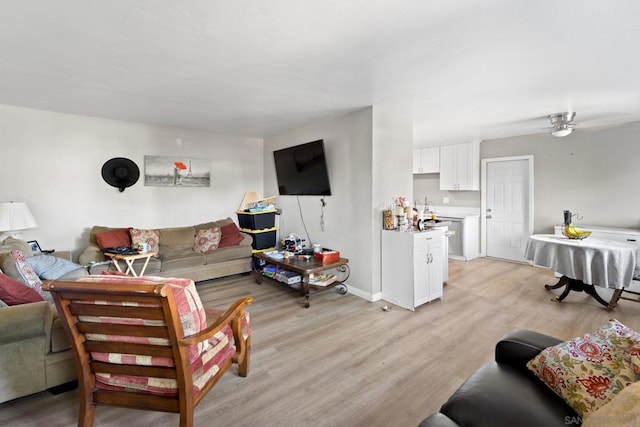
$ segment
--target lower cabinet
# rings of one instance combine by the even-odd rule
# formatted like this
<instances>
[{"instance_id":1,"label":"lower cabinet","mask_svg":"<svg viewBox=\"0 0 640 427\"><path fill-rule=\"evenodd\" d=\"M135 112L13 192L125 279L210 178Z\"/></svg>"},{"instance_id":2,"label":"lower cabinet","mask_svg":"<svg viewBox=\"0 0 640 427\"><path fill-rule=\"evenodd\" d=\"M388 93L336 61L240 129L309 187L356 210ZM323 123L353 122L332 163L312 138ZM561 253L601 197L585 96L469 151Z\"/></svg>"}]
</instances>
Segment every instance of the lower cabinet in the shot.
<instances>
[{"instance_id":1,"label":"lower cabinet","mask_svg":"<svg viewBox=\"0 0 640 427\"><path fill-rule=\"evenodd\" d=\"M443 259L442 250L445 237L443 228L420 232L401 232L386 230L382 230L382 258L381 262L382 276L382 299L402 307L412 310L425 303L443 297L443 267L442 263L447 261Z\"/></svg>"}]
</instances>

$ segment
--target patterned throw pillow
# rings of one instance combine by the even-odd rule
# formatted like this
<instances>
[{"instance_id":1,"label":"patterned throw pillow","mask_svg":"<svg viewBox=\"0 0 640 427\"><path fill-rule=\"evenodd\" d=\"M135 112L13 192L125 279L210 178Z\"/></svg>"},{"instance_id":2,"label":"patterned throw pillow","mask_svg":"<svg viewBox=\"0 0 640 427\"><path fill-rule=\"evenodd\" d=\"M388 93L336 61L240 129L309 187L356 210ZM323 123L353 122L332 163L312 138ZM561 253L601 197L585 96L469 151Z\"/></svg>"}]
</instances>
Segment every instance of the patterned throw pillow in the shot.
<instances>
[{"instance_id":1,"label":"patterned throw pillow","mask_svg":"<svg viewBox=\"0 0 640 427\"><path fill-rule=\"evenodd\" d=\"M202 253L208 252L217 249L220 242L221 236L221 232L219 227L215 227L210 229L198 230L195 236L194 250L198 251Z\"/></svg>"},{"instance_id":2,"label":"patterned throw pillow","mask_svg":"<svg viewBox=\"0 0 640 427\"><path fill-rule=\"evenodd\" d=\"M0 265L5 274L21 282L37 291L42 296L42 282L32 267L27 261L21 251L17 250L13 250L8 254L4 254L0 255Z\"/></svg>"},{"instance_id":3,"label":"patterned throw pillow","mask_svg":"<svg viewBox=\"0 0 640 427\"><path fill-rule=\"evenodd\" d=\"M638 354L640 354L640 333L628 328L614 319L604 326L582 336L545 349L527 364L528 368L550 388L561 397L579 414L583 416L595 411L610 401L626 387L640 379L640 370L638 364Z\"/></svg>"},{"instance_id":4,"label":"patterned throw pillow","mask_svg":"<svg viewBox=\"0 0 640 427\"><path fill-rule=\"evenodd\" d=\"M148 243L150 247L149 251L155 252L159 252L159 232L156 230L148 230L131 228L130 231L132 243L132 247L136 248L142 243Z\"/></svg>"}]
</instances>

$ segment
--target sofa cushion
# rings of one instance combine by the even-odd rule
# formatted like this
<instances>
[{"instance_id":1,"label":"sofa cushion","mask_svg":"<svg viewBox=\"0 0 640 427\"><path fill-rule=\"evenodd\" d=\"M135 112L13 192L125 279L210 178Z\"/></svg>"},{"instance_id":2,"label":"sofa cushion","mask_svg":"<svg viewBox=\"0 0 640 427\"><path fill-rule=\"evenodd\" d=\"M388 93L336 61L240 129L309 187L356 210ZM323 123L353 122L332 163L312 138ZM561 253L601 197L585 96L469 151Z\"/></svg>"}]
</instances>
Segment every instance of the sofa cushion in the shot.
<instances>
[{"instance_id":1,"label":"sofa cushion","mask_svg":"<svg viewBox=\"0 0 640 427\"><path fill-rule=\"evenodd\" d=\"M51 339L50 348L51 353L57 353L65 351L71 348L66 333L62 324L62 320L58 316L55 308L51 308L54 312L54 319L52 323L51 330L50 341Z\"/></svg>"},{"instance_id":2,"label":"sofa cushion","mask_svg":"<svg viewBox=\"0 0 640 427\"><path fill-rule=\"evenodd\" d=\"M195 228L191 226L188 227L168 228L159 229L159 253L164 253L177 252L187 250L191 250L193 247L195 235Z\"/></svg>"},{"instance_id":3,"label":"sofa cushion","mask_svg":"<svg viewBox=\"0 0 640 427\"><path fill-rule=\"evenodd\" d=\"M150 248L149 250L155 252L159 252L159 233L157 230L145 229L141 229L132 228L130 231L132 243L132 247L139 247L143 243L148 243Z\"/></svg>"},{"instance_id":4,"label":"sofa cushion","mask_svg":"<svg viewBox=\"0 0 640 427\"><path fill-rule=\"evenodd\" d=\"M31 288L7 275L0 273L0 300L4 301L7 305L14 305L23 304L40 301L43 301L43 297L38 292Z\"/></svg>"},{"instance_id":5,"label":"sofa cushion","mask_svg":"<svg viewBox=\"0 0 640 427\"><path fill-rule=\"evenodd\" d=\"M243 240L242 244L224 247L220 247L216 250L205 253L206 259L206 264L212 264L225 261L250 257L252 256L251 237L247 235L243 235Z\"/></svg>"},{"instance_id":6,"label":"sofa cushion","mask_svg":"<svg viewBox=\"0 0 640 427\"><path fill-rule=\"evenodd\" d=\"M5 274L15 279L36 290L40 294L42 295L42 282L35 272L33 268L27 261L22 252L13 249L10 253L4 254L0 254L0 267Z\"/></svg>"},{"instance_id":7,"label":"sofa cushion","mask_svg":"<svg viewBox=\"0 0 640 427\"><path fill-rule=\"evenodd\" d=\"M584 416L606 404L626 387L640 379L640 372L636 373L634 369L633 353L640 354L640 334L613 319L608 324L584 335L545 349L527 364L528 368L550 388L567 402L579 415Z\"/></svg>"},{"instance_id":8,"label":"sofa cushion","mask_svg":"<svg viewBox=\"0 0 640 427\"><path fill-rule=\"evenodd\" d=\"M203 253L218 249L221 237L221 232L219 227L214 227L214 228L198 230L195 237L194 248L195 251Z\"/></svg>"},{"instance_id":9,"label":"sofa cushion","mask_svg":"<svg viewBox=\"0 0 640 427\"><path fill-rule=\"evenodd\" d=\"M191 249L185 251L166 253L161 253L159 257L161 261L161 271L167 271L205 265L206 261L205 255L199 252L196 252Z\"/></svg>"},{"instance_id":10,"label":"sofa cushion","mask_svg":"<svg viewBox=\"0 0 640 427\"><path fill-rule=\"evenodd\" d=\"M10 236L5 239L0 247L0 253L8 253L13 250L17 250L21 252L26 257L32 256L33 252L29 243L26 241Z\"/></svg>"},{"instance_id":11,"label":"sofa cushion","mask_svg":"<svg viewBox=\"0 0 640 427\"><path fill-rule=\"evenodd\" d=\"M116 247L131 247L132 243L130 231L128 228L119 228L117 229L95 233L96 242L101 249Z\"/></svg>"},{"instance_id":12,"label":"sofa cushion","mask_svg":"<svg viewBox=\"0 0 640 427\"><path fill-rule=\"evenodd\" d=\"M236 245L243 241L243 237L235 223L231 223L220 227L222 235L220 242L218 246L219 248Z\"/></svg>"}]
</instances>

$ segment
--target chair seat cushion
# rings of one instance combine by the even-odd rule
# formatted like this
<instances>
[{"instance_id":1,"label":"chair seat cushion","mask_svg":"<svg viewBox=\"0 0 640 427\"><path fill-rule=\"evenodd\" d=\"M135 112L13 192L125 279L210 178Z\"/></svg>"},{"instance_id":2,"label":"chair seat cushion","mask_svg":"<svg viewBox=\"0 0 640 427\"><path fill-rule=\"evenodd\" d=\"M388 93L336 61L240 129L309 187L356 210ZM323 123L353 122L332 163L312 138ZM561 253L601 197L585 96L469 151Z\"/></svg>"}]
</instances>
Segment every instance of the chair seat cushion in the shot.
<instances>
[{"instance_id":1,"label":"chair seat cushion","mask_svg":"<svg viewBox=\"0 0 640 427\"><path fill-rule=\"evenodd\" d=\"M207 381L217 373L222 365L234 355L235 349L231 327L227 326L208 341L205 351L195 360L191 364L193 379L193 390L194 394L200 391ZM96 373L96 387L104 390L127 391L141 391L156 394L171 396L177 395L178 388L176 379L132 376Z\"/></svg>"}]
</instances>

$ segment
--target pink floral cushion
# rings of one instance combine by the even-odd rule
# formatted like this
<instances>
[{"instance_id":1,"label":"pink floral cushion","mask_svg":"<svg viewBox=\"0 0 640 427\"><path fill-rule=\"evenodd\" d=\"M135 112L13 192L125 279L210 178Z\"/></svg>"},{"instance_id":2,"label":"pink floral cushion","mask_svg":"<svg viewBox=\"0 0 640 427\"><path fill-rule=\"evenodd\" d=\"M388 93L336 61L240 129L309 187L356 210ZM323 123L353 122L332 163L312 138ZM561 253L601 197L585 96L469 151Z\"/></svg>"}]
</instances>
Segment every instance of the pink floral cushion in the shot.
<instances>
[{"instance_id":1,"label":"pink floral cushion","mask_svg":"<svg viewBox=\"0 0 640 427\"><path fill-rule=\"evenodd\" d=\"M13 263L12 269L15 275L14 278L22 282L36 291L42 296L42 282L31 265L24 256L20 250L12 250L9 256L13 259ZM8 274L10 272L5 268Z\"/></svg>"},{"instance_id":2,"label":"pink floral cushion","mask_svg":"<svg viewBox=\"0 0 640 427\"><path fill-rule=\"evenodd\" d=\"M626 387L640 379L640 334L615 320L611 320L608 324L582 336L545 349L527 364L528 368L550 388L567 402L579 415L584 416L595 411L610 401Z\"/></svg>"},{"instance_id":3,"label":"pink floral cushion","mask_svg":"<svg viewBox=\"0 0 640 427\"><path fill-rule=\"evenodd\" d=\"M149 251L155 252L159 252L159 232L156 230L149 230L131 228L130 231L131 239L131 243L132 247L137 248L142 243L148 243L150 247Z\"/></svg>"},{"instance_id":4,"label":"pink floral cushion","mask_svg":"<svg viewBox=\"0 0 640 427\"><path fill-rule=\"evenodd\" d=\"M204 253L217 249L221 239L221 232L219 227L214 227L214 228L198 230L195 236L194 250Z\"/></svg>"}]
</instances>

